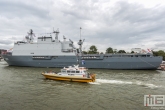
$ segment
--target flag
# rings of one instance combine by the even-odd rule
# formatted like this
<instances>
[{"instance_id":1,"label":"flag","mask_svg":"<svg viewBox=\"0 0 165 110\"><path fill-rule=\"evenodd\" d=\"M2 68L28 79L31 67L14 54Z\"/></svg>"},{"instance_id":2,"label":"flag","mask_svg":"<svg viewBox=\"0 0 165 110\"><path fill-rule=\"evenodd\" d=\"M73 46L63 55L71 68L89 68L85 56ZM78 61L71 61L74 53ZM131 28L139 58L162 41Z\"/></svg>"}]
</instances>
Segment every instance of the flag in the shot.
<instances>
[{"instance_id":1,"label":"flag","mask_svg":"<svg viewBox=\"0 0 165 110\"><path fill-rule=\"evenodd\" d=\"M13 50L13 48L12 48L8 50L6 51L8 52L12 52Z\"/></svg>"},{"instance_id":2,"label":"flag","mask_svg":"<svg viewBox=\"0 0 165 110\"><path fill-rule=\"evenodd\" d=\"M85 60L82 60L82 65L86 64L85 63Z\"/></svg>"},{"instance_id":3,"label":"flag","mask_svg":"<svg viewBox=\"0 0 165 110\"><path fill-rule=\"evenodd\" d=\"M150 49L146 49L149 51L147 52L151 52L151 50Z\"/></svg>"},{"instance_id":4,"label":"flag","mask_svg":"<svg viewBox=\"0 0 165 110\"><path fill-rule=\"evenodd\" d=\"M2 50L1 53L3 55L7 53L7 51L6 50Z\"/></svg>"},{"instance_id":5,"label":"flag","mask_svg":"<svg viewBox=\"0 0 165 110\"><path fill-rule=\"evenodd\" d=\"M147 49L148 51L148 53L152 53L152 50L151 49Z\"/></svg>"}]
</instances>

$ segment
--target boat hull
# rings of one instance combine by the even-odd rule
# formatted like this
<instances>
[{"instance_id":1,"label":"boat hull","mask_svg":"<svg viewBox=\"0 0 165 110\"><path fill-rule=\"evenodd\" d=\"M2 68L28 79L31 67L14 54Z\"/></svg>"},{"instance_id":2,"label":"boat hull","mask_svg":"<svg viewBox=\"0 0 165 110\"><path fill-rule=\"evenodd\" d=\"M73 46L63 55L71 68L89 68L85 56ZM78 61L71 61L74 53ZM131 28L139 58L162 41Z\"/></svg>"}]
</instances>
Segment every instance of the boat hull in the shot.
<instances>
[{"instance_id":1,"label":"boat hull","mask_svg":"<svg viewBox=\"0 0 165 110\"><path fill-rule=\"evenodd\" d=\"M142 70L149 69L147 70L153 69L157 69L160 65L162 61L162 57L157 57L151 56L153 57L111 57L99 59L85 59L85 60L80 58L80 60L79 65L88 68L96 68L113 69L120 69L135 70L144 69ZM6 55L2 55L2 56L7 63L11 66L21 66L38 67L64 67L77 64L77 57L75 56L59 56L56 58L55 58L52 56L49 57L51 58L43 59L35 59L31 56L18 56ZM82 60L85 62L83 66L82 64Z\"/></svg>"},{"instance_id":2,"label":"boat hull","mask_svg":"<svg viewBox=\"0 0 165 110\"><path fill-rule=\"evenodd\" d=\"M55 74L48 74L42 73L43 76L47 79L57 80L64 81L78 82L85 82L83 83L91 82L95 82L95 75L91 76L94 78L77 77L69 76L62 76Z\"/></svg>"}]
</instances>

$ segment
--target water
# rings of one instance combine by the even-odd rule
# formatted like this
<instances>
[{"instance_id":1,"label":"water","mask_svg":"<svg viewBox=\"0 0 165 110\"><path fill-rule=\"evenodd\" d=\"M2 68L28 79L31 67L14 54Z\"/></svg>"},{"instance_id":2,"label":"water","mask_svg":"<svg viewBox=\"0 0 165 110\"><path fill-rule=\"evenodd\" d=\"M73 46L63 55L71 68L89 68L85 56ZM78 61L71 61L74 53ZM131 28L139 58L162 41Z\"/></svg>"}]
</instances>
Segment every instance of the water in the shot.
<instances>
[{"instance_id":1,"label":"water","mask_svg":"<svg viewBox=\"0 0 165 110\"><path fill-rule=\"evenodd\" d=\"M84 83L70 82L60 81L46 80L41 74L42 71L46 71L50 70L59 71L61 68L43 68L21 67L15 67L9 66L4 62L0 62L0 110L134 110L150 110L152 107L144 107L144 95L152 94L155 95L165 95L165 71L155 70L117 70L95 69L90 69L89 71L96 74L96 82L87 84L88 83Z\"/></svg>"}]
</instances>

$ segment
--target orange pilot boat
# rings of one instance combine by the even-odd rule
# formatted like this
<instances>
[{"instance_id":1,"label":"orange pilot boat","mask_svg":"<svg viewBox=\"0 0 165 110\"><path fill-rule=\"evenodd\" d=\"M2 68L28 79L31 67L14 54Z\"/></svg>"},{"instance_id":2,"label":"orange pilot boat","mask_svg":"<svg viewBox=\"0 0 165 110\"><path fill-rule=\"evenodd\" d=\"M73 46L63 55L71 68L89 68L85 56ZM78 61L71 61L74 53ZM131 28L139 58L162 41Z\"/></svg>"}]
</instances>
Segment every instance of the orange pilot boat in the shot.
<instances>
[{"instance_id":1,"label":"orange pilot boat","mask_svg":"<svg viewBox=\"0 0 165 110\"><path fill-rule=\"evenodd\" d=\"M65 68L61 69L61 71L57 73L55 72L43 72L42 75L45 76L46 79L59 80L69 81L82 82L95 82L95 74L91 74L88 72L87 71L88 69L84 67L79 67L79 65L73 65L75 66L70 66L66 68L64 67Z\"/></svg>"}]
</instances>

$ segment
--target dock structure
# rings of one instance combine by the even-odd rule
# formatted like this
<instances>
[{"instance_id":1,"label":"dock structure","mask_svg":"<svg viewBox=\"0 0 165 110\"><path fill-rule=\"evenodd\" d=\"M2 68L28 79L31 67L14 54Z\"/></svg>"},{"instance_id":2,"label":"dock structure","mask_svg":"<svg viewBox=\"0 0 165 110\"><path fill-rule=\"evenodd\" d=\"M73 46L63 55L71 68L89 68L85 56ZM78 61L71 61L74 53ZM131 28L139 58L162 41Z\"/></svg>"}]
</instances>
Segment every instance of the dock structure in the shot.
<instances>
[{"instance_id":1,"label":"dock structure","mask_svg":"<svg viewBox=\"0 0 165 110\"><path fill-rule=\"evenodd\" d=\"M2 59L1 55L0 54L0 59Z\"/></svg>"},{"instance_id":2,"label":"dock structure","mask_svg":"<svg viewBox=\"0 0 165 110\"><path fill-rule=\"evenodd\" d=\"M3 52L6 51L4 52L8 51L4 49L0 49L0 62L3 58L2 57Z\"/></svg>"},{"instance_id":3,"label":"dock structure","mask_svg":"<svg viewBox=\"0 0 165 110\"><path fill-rule=\"evenodd\" d=\"M160 69L164 71L165 71L165 61L162 61L161 65L160 63Z\"/></svg>"},{"instance_id":4,"label":"dock structure","mask_svg":"<svg viewBox=\"0 0 165 110\"><path fill-rule=\"evenodd\" d=\"M161 70L165 71L165 65L162 65L160 66Z\"/></svg>"}]
</instances>

